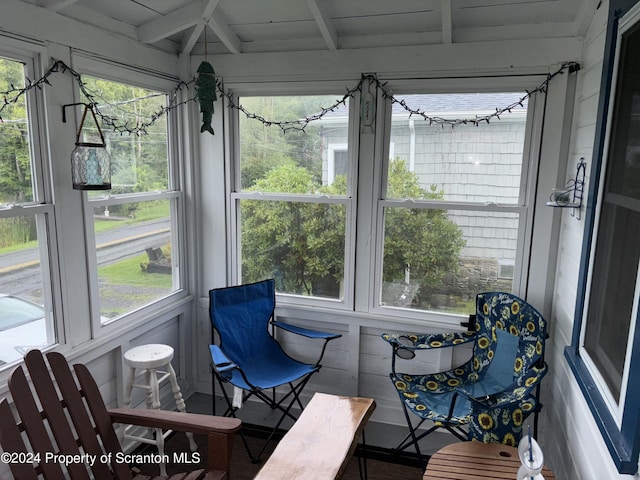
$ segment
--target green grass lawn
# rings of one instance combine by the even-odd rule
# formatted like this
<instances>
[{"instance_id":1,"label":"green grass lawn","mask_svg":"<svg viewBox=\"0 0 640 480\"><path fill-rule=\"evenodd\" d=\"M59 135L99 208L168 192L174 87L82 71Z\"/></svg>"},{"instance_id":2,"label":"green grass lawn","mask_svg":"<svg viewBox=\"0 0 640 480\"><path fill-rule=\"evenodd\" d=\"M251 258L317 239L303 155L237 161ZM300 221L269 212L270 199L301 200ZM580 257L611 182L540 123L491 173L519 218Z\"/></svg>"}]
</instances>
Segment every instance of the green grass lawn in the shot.
<instances>
[{"instance_id":1,"label":"green grass lawn","mask_svg":"<svg viewBox=\"0 0 640 480\"><path fill-rule=\"evenodd\" d=\"M132 218L115 217L108 219L98 217L94 219L94 228L97 233L109 230L123 226L156 219L164 218L168 218L170 214L169 209L169 202L164 200L160 201L148 202L141 203L135 212L135 216Z\"/></svg>"},{"instance_id":2,"label":"green grass lawn","mask_svg":"<svg viewBox=\"0 0 640 480\"><path fill-rule=\"evenodd\" d=\"M24 243L18 243L4 247L0 248L0 255L17 251L25 249L34 248L38 247L38 243L36 240Z\"/></svg>"},{"instance_id":3,"label":"green grass lawn","mask_svg":"<svg viewBox=\"0 0 640 480\"><path fill-rule=\"evenodd\" d=\"M172 276L168 274L154 273L147 273L141 268L141 264L146 263L148 259L145 253L131 258L99 268L98 275L101 280L116 285L125 285L146 287L172 289Z\"/></svg>"}]
</instances>

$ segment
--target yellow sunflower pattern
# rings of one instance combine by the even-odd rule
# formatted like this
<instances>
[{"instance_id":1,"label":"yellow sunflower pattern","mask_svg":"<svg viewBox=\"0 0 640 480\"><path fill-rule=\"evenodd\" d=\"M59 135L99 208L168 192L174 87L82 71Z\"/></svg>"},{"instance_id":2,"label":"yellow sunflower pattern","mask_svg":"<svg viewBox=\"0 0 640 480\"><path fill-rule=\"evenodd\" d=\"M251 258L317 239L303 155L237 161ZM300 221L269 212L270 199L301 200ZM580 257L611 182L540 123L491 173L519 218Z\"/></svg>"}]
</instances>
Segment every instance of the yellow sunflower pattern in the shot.
<instances>
[{"instance_id":1,"label":"yellow sunflower pattern","mask_svg":"<svg viewBox=\"0 0 640 480\"><path fill-rule=\"evenodd\" d=\"M529 415L540 408L535 395L535 389L548 370L543 361L547 325L541 315L527 302L509 293L493 292L478 295L476 301L476 314L475 331L432 334L384 334L383 339L390 343L395 353L400 347L415 350L448 347L474 341L472 357L469 361L448 371L433 374L413 375L392 373L391 378L405 409L424 419L429 419L441 426L468 425L470 439L486 442L497 442L516 446L521 437L524 422ZM468 386L477 382L486 382L485 373L495 355L498 338L498 329L519 337L518 350L513 366L514 387L492 395L490 401L470 398ZM453 416L448 416L454 397L457 403Z\"/></svg>"}]
</instances>

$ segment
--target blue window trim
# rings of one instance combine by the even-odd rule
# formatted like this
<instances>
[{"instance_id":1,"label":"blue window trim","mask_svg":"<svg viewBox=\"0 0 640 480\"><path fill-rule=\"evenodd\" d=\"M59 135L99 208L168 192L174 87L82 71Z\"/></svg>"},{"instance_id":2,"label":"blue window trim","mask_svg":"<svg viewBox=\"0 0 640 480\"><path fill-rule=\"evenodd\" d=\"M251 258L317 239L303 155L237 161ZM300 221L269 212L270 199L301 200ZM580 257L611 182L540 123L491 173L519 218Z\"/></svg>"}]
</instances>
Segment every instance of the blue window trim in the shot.
<instances>
[{"instance_id":1,"label":"blue window trim","mask_svg":"<svg viewBox=\"0 0 640 480\"><path fill-rule=\"evenodd\" d=\"M581 253L581 261L571 346L566 347L564 353L570 367L579 385L617 468L620 474L635 474L638 470L638 460L640 452L640 407L640 381L629 381L625 399L625 408L620 427L615 421L597 385L580 356L580 342L584 310L587 293L587 280L596 216L596 204L600 181L602 162L606 144L605 140L613 74L619 19L631 9L639 0L610 0L608 16L607 32L601 83L601 93L599 103L591 170L588 203L586 209L584 238ZM636 328L632 348L630 372L640 372L640 328ZM637 326L640 319L636 318Z\"/></svg>"}]
</instances>

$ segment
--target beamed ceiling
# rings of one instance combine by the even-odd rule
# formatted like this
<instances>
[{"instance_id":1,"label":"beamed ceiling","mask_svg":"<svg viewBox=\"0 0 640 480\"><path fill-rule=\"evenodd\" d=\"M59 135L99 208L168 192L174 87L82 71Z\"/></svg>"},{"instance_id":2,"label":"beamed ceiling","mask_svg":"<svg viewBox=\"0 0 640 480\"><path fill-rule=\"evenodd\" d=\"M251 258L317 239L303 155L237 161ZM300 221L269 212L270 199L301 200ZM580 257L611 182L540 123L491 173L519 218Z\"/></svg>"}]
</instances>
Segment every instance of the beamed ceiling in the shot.
<instances>
[{"instance_id":1,"label":"beamed ceiling","mask_svg":"<svg viewBox=\"0 0 640 480\"><path fill-rule=\"evenodd\" d=\"M581 37L601 0L291 0L21 0L28 3L120 35L124 35L166 51L182 54L199 54L205 51L211 54L237 54L263 52L329 50L385 46L424 45L548 38Z\"/></svg>"}]
</instances>

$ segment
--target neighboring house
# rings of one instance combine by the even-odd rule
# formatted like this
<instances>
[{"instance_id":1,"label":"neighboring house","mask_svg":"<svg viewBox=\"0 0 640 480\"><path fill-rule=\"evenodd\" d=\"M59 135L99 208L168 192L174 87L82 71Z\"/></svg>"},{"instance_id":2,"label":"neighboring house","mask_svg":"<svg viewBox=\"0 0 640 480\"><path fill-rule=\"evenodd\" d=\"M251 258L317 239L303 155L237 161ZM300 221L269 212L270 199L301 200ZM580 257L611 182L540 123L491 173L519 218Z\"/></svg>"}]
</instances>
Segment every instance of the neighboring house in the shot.
<instances>
[{"instance_id":1,"label":"neighboring house","mask_svg":"<svg viewBox=\"0 0 640 480\"><path fill-rule=\"evenodd\" d=\"M444 202L477 202L514 205L519 203L527 110L526 92L509 93L436 94L397 96L393 105L388 158L403 160L409 170L416 174L422 188L442 192ZM456 277L447 280L457 293L469 293L480 288L511 289L517 245L518 223L511 214L499 215L494 212L485 215L450 209L448 216L462 231L466 244L461 253L459 269ZM347 120L344 107L324 116L320 130L323 144L323 182L332 183L336 175L344 175L347 167L347 142L345 125ZM469 120L468 124L445 126L434 124L419 116L410 114L399 102L403 102L409 110L424 112L428 117L455 120ZM473 120L484 117L510 105L515 106L511 111L492 119L489 124L484 121L474 124Z\"/></svg>"}]
</instances>

